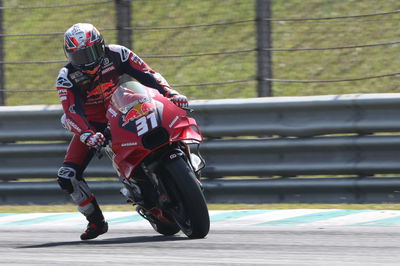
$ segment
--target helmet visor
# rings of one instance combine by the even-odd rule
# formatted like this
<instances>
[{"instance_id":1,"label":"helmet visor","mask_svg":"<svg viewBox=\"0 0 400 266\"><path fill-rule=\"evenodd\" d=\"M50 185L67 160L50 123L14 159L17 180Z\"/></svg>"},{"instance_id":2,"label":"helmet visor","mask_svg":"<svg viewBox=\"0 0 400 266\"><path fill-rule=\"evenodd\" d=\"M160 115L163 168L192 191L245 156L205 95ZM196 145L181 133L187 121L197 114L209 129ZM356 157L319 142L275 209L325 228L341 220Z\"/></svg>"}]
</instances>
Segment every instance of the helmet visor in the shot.
<instances>
[{"instance_id":1,"label":"helmet visor","mask_svg":"<svg viewBox=\"0 0 400 266\"><path fill-rule=\"evenodd\" d=\"M98 42L90 46L88 46L84 48L71 51L67 51L66 55L67 53L68 58L73 65L83 69L95 67L100 61L104 54L104 49L103 44L102 42Z\"/></svg>"}]
</instances>

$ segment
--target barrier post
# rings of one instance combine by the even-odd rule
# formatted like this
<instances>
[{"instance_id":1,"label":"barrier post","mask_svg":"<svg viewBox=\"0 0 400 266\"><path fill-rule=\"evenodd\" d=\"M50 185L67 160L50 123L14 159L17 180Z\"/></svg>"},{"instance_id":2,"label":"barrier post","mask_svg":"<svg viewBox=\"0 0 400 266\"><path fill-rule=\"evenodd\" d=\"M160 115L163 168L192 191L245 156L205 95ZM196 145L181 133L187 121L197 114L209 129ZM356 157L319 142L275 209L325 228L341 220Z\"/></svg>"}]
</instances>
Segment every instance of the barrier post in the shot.
<instances>
[{"instance_id":1,"label":"barrier post","mask_svg":"<svg viewBox=\"0 0 400 266\"><path fill-rule=\"evenodd\" d=\"M132 30L128 28L130 28L131 20L131 0L115 0L116 16L116 27L118 32L117 35L118 44L122 45L130 49L133 49L132 34Z\"/></svg>"},{"instance_id":2,"label":"barrier post","mask_svg":"<svg viewBox=\"0 0 400 266\"><path fill-rule=\"evenodd\" d=\"M256 13L256 23L257 31L256 29L257 49L257 73L258 87L257 91L258 97L272 96L272 64L271 51L269 50L272 46L271 33L271 21L269 20L272 16L271 15L271 0L256 0L256 7L255 5Z\"/></svg>"}]
</instances>

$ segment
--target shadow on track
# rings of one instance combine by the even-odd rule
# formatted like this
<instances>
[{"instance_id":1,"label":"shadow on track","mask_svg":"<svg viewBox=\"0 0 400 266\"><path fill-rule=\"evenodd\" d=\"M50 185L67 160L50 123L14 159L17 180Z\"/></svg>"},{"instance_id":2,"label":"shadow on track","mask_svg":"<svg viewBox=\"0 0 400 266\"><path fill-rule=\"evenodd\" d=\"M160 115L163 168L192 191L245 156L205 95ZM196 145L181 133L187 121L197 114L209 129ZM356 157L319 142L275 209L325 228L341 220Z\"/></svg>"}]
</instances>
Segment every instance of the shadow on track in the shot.
<instances>
[{"instance_id":1,"label":"shadow on track","mask_svg":"<svg viewBox=\"0 0 400 266\"><path fill-rule=\"evenodd\" d=\"M186 240L191 240L187 237L171 236L138 236L136 237L130 237L114 238L98 240L82 241L55 242L36 245L31 245L16 247L17 248L37 248L52 247L67 246L90 245L106 245L121 244L138 243L161 242L171 241Z\"/></svg>"}]
</instances>

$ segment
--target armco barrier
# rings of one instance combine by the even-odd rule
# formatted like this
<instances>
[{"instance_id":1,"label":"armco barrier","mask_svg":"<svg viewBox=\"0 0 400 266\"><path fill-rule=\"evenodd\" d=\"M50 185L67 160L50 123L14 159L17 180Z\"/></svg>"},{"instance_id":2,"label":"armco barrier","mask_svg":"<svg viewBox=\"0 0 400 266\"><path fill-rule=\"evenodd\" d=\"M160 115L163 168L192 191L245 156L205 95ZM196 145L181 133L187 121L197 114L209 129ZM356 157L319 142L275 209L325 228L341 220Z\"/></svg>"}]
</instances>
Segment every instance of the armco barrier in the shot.
<instances>
[{"instance_id":1,"label":"armco barrier","mask_svg":"<svg viewBox=\"0 0 400 266\"><path fill-rule=\"evenodd\" d=\"M347 175L370 176L377 174L389 174L400 173L400 136L387 136L378 135L372 136L315 137L311 138L279 138L219 140L208 140L204 142L200 150L208 165L203 171L203 176L210 177L233 176L286 176L309 175ZM55 177L56 172L63 160L67 147L67 143L52 143L48 144L6 144L0 145L0 156L1 160L0 179L11 180L22 178L50 178ZM94 157L86 172L87 177L103 177L116 176L111 163L106 155L99 159Z\"/></svg>"},{"instance_id":2,"label":"armco barrier","mask_svg":"<svg viewBox=\"0 0 400 266\"><path fill-rule=\"evenodd\" d=\"M400 136L395 133L400 130L400 94L364 94L300 97L285 97L242 99L195 101L191 102L191 107L196 110L193 114L206 138L200 150L208 163L203 172L205 177L242 176L273 177L286 177L318 175L347 175L358 176L363 180L372 180L371 176L378 174L392 174L396 177L400 172ZM60 105L43 106L0 107L0 151L0 179L8 181L23 178L38 178L53 177L61 163L67 147L67 141L71 135L60 126L59 119L62 113ZM337 185L354 194L360 183L350 179L334 179L318 178L318 191L329 190ZM100 160L94 159L86 171L86 177L116 176L108 159L105 157ZM396 191L400 190L397 178L378 179L385 182L385 189L375 188L382 193L381 200L396 200ZM231 185L238 181L219 180L207 180L206 193L210 197L213 185L218 182L218 193L221 200L227 195ZM285 179L284 185L290 187L293 182L301 189L307 191L307 178ZM244 187L239 189L235 184L236 199L242 201L252 193ZM266 178L259 181L265 183L259 188L269 195L275 179ZM362 201L372 199L368 196L358 197L347 197L347 199ZM315 194L318 200L323 200L323 193ZM373 189L370 185L368 194L372 194ZM50 144L42 141L57 141ZM214 192L213 201L218 201ZM2 185L17 184L11 182ZM19 141L35 141L29 143ZM375 201L380 197L373 197ZM300 196L299 200L306 199Z\"/></svg>"},{"instance_id":3,"label":"armco barrier","mask_svg":"<svg viewBox=\"0 0 400 266\"><path fill-rule=\"evenodd\" d=\"M203 180L204 192L208 203L295 203L299 202L306 203L365 203L400 202L400 190L393 189L393 187L400 188L400 178L293 178L259 179L236 179L232 180L218 179L211 179ZM0 204L58 204L70 201L69 197L60 191L58 184L54 182L18 182L0 183ZM122 186L119 182L107 181L98 181L94 182L88 181L100 204L126 204L124 198L120 195L119 191Z\"/></svg>"},{"instance_id":4,"label":"armco barrier","mask_svg":"<svg viewBox=\"0 0 400 266\"><path fill-rule=\"evenodd\" d=\"M195 111L192 115L196 118L204 135L210 138L214 138L230 136L290 136L305 137L328 134L345 133L367 134L377 132L395 132L400 131L400 94L361 94L353 95L312 96L306 97L281 97L192 101L191 106ZM24 140L66 140L71 135L60 126L59 120L62 112L60 105L40 105L32 106L0 107L0 142Z\"/></svg>"}]
</instances>

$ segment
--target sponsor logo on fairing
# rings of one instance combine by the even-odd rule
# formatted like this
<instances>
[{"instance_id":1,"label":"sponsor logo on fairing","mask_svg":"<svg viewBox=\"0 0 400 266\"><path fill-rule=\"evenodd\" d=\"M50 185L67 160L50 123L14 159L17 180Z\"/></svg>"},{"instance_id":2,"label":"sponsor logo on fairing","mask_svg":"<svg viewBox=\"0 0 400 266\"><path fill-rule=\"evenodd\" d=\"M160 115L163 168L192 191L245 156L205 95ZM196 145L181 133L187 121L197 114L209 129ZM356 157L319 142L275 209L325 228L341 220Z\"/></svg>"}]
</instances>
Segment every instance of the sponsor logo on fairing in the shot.
<instances>
[{"instance_id":1,"label":"sponsor logo on fairing","mask_svg":"<svg viewBox=\"0 0 400 266\"><path fill-rule=\"evenodd\" d=\"M132 142L128 143L125 143L121 144L121 147L132 146L136 146L137 144L137 142Z\"/></svg>"},{"instance_id":2,"label":"sponsor logo on fairing","mask_svg":"<svg viewBox=\"0 0 400 266\"><path fill-rule=\"evenodd\" d=\"M139 118L147 115L152 112L156 109L156 107L153 103L149 102L145 102L146 101L147 98L143 99L140 100L144 101L143 103L137 104L126 113L126 115L123 115L122 118L124 122L122 125L123 126L127 125L130 122L135 120Z\"/></svg>"},{"instance_id":3,"label":"sponsor logo on fairing","mask_svg":"<svg viewBox=\"0 0 400 266\"><path fill-rule=\"evenodd\" d=\"M108 110L109 113L111 113L112 117L116 117L117 116L117 112L112 108L110 107Z\"/></svg>"},{"instance_id":4,"label":"sponsor logo on fairing","mask_svg":"<svg viewBox=\"0 0 400 266\"><path fill-rule=\"evenodd\" d=\"M172 126L176 123L179 118L180 117L176 116L173 121L169 124L169 127L172 128Z\"/></svg>"}]
</instances>

